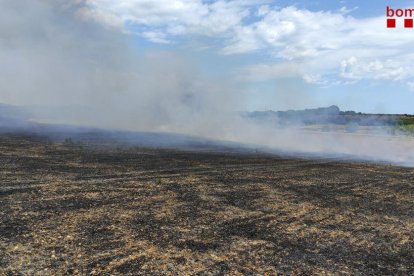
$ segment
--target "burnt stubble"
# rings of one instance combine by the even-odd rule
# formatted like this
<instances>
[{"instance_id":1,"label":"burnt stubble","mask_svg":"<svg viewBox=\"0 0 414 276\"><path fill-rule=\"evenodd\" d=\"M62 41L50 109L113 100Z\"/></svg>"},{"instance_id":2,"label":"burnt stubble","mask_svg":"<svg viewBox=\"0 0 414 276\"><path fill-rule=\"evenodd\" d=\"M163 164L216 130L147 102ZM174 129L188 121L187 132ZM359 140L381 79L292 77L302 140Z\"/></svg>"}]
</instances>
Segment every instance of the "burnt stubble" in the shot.
<instances>
[{"instance_id":1,"label":"burnt stubble","mask_svg":"<svg viewBox=\"0 0 414 276\"><path fill-rule=\"evenodd\" d=\"M406 275L414 273L414 169L371 163L299 158L289 158L260 154L158 149L131 147L111 147L52 142L40 137L2 135L0 141L0 274L12 275L38 273L42 275L75 274L215 274L339 274Z\"/></svg>"}]
</instances>

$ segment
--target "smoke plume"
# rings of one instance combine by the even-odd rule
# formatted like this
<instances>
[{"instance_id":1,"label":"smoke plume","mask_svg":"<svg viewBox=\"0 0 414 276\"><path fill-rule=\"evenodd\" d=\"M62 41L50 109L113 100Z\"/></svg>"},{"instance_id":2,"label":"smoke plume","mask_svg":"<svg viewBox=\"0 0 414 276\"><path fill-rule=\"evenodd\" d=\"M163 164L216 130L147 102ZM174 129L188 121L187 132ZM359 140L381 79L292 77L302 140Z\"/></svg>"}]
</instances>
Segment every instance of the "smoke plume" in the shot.
<instances>
[{"instance_id":1,"label":"smoke plume","mask_svg":"<svg viewBox=\"0 0 414 276\"><path fill-rule=\"evenodd\" d=\"M30 120L44 123L65 124L137 131L169 132L244 143L285 151L318 154L350 155L362 158L412 164L412 138L381 135L346 135L335 133L317 133L305 132L300 129L256 124L243 118L240 113L246 105L245 91L241 90L237 80L206 72L196 57L182 49L147 48L135 37L81 18L77 10L84 1L42 1L23 0L19 1L0 1L0 102L24 107L32 113ZM296 96L285 96L290 102Z\"/></svg>"}]
</instances>

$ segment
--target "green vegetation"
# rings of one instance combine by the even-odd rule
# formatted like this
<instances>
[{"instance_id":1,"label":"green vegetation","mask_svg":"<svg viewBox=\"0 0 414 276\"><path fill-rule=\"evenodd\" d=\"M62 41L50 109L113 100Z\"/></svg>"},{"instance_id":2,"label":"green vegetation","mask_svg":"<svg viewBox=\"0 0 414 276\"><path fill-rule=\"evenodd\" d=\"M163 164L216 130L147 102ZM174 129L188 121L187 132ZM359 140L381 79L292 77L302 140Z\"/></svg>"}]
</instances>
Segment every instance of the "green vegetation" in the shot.
<instances>
[{"instance_id":1,"label":"green vegetation","mask_svg":"<svg viewBox=\"0 0 414 276\"><path fill-rule=\"evenodd\" d=\"M401 132L406 135L410 135L414 136L414 124L397 124L396 126L396 130Z\"/></svg>"},{"instance_id":2,"label":"green vegetation","mask_svg":"<svg viewBox=\"0 0 414 276\"><path fill-rule=\"evenodd\" d=\"M407 135L414 135L414 116L410 115L401 115L399 118L398 122L396 124L396 130L401 132Z\"/></svg>"}]
</instances>

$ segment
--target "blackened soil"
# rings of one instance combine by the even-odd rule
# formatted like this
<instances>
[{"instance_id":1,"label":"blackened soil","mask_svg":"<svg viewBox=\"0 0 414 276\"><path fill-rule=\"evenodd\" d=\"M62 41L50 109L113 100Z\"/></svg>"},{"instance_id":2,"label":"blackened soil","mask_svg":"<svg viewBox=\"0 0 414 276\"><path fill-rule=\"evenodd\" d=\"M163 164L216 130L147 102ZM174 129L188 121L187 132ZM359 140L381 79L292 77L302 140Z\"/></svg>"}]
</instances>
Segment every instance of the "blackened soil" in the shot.
<instances>
[{"instance_id":1,"label":"blackened soil","mask_svg":"<svg viewBox=\"0 0 414 276\"><path fill-rule=\"evenodd\" d=\"M78 145L53 143L38 138L1 136L0 141L0 275L32 274L47 275L76 274L136 275L227 274L301 274L414 275L414 169L376 164L287 158L273 156L133 148L95 148Z\"/></svg>"}]
</instances>

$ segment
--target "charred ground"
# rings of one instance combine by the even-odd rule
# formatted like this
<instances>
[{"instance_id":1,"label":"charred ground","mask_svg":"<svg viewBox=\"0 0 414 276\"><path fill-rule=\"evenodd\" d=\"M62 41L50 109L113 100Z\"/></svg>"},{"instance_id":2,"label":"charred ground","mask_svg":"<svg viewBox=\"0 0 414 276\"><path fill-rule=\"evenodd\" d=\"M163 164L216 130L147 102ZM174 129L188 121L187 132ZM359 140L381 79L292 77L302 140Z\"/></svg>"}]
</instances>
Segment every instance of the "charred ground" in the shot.
<instances>
[{"instance_id":1,"label":"charred ground","mask_svg":"<svg viewBox=\"0 0 414 276\"><path fill-rule=\"evenodd\" d=\"M193 274L222 273L243 274L268 273L317 274L321 273L370 274L414 274L414 169L374 164L291 158L253 154L183 151L159 149L99 147L51 142L44 138L2 135L0 141L0 274L103 274Z\"/></svg>"}]
</instances>

